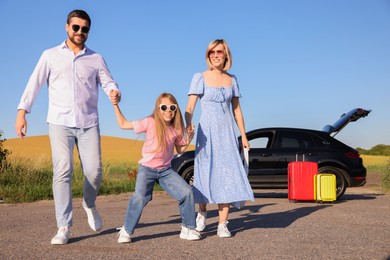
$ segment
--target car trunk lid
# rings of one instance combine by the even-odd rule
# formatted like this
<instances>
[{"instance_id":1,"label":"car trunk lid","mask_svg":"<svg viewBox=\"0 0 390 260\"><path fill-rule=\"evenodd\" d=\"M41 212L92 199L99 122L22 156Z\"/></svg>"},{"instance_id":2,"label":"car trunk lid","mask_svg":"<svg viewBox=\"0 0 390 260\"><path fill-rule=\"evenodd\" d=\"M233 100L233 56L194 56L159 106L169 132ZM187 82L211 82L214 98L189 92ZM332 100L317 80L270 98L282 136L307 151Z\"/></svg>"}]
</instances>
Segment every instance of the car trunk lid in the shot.
<instances>
[{"instance_id":1,"label":"car trunk lid","mask_svg":"<svg viewBox=\"0 0 390 260\"><path fill-rule=\"evenodd\" d=\"M327 125L322 128L322 131L326 132L334 137L337 134L345 127L348 123L357 121L361 118L366 117L371 111L372 110L367 110L360 108L355 108L348 112L341 115L341 116L336 122L331 125Z\"/></svg>"}]
</instances>

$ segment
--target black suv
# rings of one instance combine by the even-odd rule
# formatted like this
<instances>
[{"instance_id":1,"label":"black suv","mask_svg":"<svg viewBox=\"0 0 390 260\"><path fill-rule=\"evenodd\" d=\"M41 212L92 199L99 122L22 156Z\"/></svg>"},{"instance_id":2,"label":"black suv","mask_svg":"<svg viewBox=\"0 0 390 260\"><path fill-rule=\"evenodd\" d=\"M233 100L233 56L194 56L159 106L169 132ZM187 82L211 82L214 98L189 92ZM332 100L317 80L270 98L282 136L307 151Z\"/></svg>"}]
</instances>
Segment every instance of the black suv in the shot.
<instances>
[{"instance_id":1,"label":"black suv","mask_svg":"<svg viewBox=\"0 0 390 260\"><path fill-rule=\"evenodd\" d=\"M286 128L280 127L256 129L247 133L247 137L251 148L249 152L249 173L248 178L252 188L287 188L287 166L289 162L296 160L297 154L300 160L304 157L306 161L317 162L320 173L331 173L336 175L337 183L337 198L339 199L344 194L347 187L363 186L366 182L366 171L358 151L348 146L334 138L337 133L348 124L368 115L372 111L359 108L356 108L347 113L343 114L333 125L327 125L320 131L316 130L293 128ZM177 172L190 184L192 183L194 164L194 151L188 151L180 155L176 155L172 162L172 168ZM239 143L241 139L239 136Z\"/></svg>"}]
</instances>

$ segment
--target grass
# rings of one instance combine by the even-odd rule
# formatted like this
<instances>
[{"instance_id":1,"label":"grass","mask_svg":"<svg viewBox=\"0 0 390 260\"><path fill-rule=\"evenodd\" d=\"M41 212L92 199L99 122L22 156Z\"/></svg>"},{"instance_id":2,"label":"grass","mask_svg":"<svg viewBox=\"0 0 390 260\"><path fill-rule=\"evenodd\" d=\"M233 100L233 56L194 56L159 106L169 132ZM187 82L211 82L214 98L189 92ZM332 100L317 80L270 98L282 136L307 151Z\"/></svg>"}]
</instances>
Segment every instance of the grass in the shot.
<instances>
[{"instance_id":1,"label":"grass","mask_svg":"<svg viewBox=\"0 0 390 260\"><path fill-rule=\"evenodd\" d=\"M102 158L102 162L127 162L131 163L136 162L141 158L141 149L144 141L121 138L104 136L101 138ZM47 135L35 136L22 139L17 138L9 139L4 143L4 147L12 151L12 154L8 157L21 157L42 160L46 159L51 160L51 154L50 141ZM75 157L77 157L77 152L75 152Z\"/></svg>"},{"instance_id":2,"label":"grass","mask_svg":"<svg viewBox=\"0 0 390 260\"><path fill-rule=\"evenodd\" d=\"M21 157L14 157L9 160L7 168L0 175L0 199L7 203L11 203L30 202L38 200L53 199L52 188L52 165L51 161L37 160ZM135 185L135 179L137 164L130 164L126 162L120 162L116 163L103 163L103 180L99 195L117 194L125 192L130 192L134 191ZM72 189L74 197L82 197L83 193L83 188L84 178L79 161L74 162L74 171L72 181ZM156 185L155 189L160 190L162 189Z\"/></svg>"},{"instance_id":3,"label":"grass","mask_svg":"<svg viewBox=\"0 0 390 260\"><path fill-rule=\"evenodd\" d=\"M387 165L388 161L390 158L389 156L383 156L365 155L361 155L361 156L363 160L363 165L364 163L365 167L378 166L383 166Z\"/></svg>"},{"instance_id":4,"label":"grass","mask_svg":"<svg viewBox=\"0 0 390 260\"><path fill-rule=\"evenodd\" d=\"M18 159L13 158L8 161L7 169L0 174L0 198L6 202L10 203L21 202L26 202L44 199L52 199L51 184L51 165L26 158Z\"/></svg>"},{"instance_id":5,"label":"grass","mask_svg":"<svg viewBox=\"0 0 390 260\"><path fill-rule=\"evenodd\" d=\"M361 155L364 164L367 169L368 175L371 171L371 173L380 173L380 186L382 187L384 191L389 192L390 190L390 156L381 156L365 155Z\"/></svg>"},{"instance_id":6,"label":"grass","mask_svg":"<svg viewBox=\"0 0 390 260\"><path fill-rule=\"evenodd\" d=\"M385 170L382 175L381 183L383 188L384 188L385 191L390 192L390 160Z\"/></svg>"},{"instance_id":7,"label":"grass","mask_svg":"<svg viewBox=\"0 0 390 260\"><path fill-rule=\"evenodd\" d=\"M390 158L389 156L383 156L365 155L361 155L361 158L362 156L364 166L366 167L368 172L377 172L384 173L389 162Z\"/></svg>"},{"instance_id":8,"label":"grass","mask_svg":"<svg viewBox=\"0 0 390 260\"><path fill-rule=\"evenodd\" d=\"M35 136L22 139L9 139L4 144L5 148L11 150L12 154L7 157L8 164L6 169L0 173L0 199L7 203L12 203L29 202L39 200L52 199L52 168L50 142L48 136ZM99 192L100 195L116 194L134 191L135 185L135 180L138 161L141 157L141 149L143 141L112 137L103 136L101 144L102 148L103 182ZM74 170L72 182L72 191L74 197L82 197L84 176L78 158L77 151L75 151ZM160 186L156 185L155 190L161 190Z\"/></svg>"},{"instance_id":9,"label":"grass","mask_svg":"<svg viewBox=\"0 0 390 260\"><path fill-rule=\"evenodd\" d=\"M8 167L0 173L0 199L7 203L13 203L28 202L53 198L52 191L52 170L51 153L49 136L41 136L27 137L23 139L9 139L4 143L4 147L12 152L8 157ZM122 138L103 136L101 141L103 170L103 182L99 194L103 195L116 194L134 191L135 185L135 180L138 161L141 157L141 150L143 141ZM390 191L390 156L380 156L362 155L364 165L366 166L368 173L381 173L381 184L385 191ZM75 154L74 173L72 187L74 197L82 197L84 179L79 162L77 158L77 151ZM156 185L155 190L161 190L160 186ZM190 149L194 149L193 145Z\"/></svg>"}]
</instances>

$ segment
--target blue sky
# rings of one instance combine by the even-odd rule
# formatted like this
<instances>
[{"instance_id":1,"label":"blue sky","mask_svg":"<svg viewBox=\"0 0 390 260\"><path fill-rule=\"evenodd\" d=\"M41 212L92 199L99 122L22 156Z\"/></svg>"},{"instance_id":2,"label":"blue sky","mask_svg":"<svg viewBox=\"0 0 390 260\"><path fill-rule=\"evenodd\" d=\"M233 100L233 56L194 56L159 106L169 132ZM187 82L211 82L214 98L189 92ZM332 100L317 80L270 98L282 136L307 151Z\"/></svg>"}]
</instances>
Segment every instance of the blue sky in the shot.
<instances>
[{"instance_id":1,"label":"blue sky","mask_svg":"<svg viewBox=\"0 0 390 260\"><path fill-rule=\"evenodd\" d=\"M0 20L2 37L0 43L1 71L0 126L5 138L16 138L14 127L17 105L30 75L43 50L57 45L66 39L65 25L67 14L74 9L85 9L93 19L87 46L103 55L122 92L121 108L128 120L139 119L151 113L157 96L165 90L176 96L182 109L186 107L188 90L193 73L206 70L204 53L209 41L223 37L230 45L233 56L233 65L230 72L237 76L242 96L241 102L248 131L256 128L278 126L320 129L325 125L333 123L345 112L357 107L373 110L369 116L349 125L336 138L353 147L360 147L368 149L377 144L390 144L389 96L390 88L390 0L281 0L169 1L136 1L122 0L104 1L0 0ZM139 139L133 132L119 129L110 103L101 90L99 103L101 135ZM47 90L43 87L28 117L28 136L48 134L46 122L47 102ZM193 122L198 123L200 111L198 103Z\"/></svg>"}]
</instances>

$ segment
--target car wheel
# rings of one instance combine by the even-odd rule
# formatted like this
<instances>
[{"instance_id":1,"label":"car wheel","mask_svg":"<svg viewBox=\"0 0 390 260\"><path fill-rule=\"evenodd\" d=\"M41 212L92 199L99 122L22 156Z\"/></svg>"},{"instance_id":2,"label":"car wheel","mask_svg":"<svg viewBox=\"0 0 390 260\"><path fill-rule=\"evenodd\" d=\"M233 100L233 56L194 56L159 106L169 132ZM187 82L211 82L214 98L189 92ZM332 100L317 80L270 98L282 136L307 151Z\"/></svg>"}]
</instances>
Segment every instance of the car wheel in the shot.
<instances>
[{"instance_id":1,"label":"car wheel","mask_svg":"<svg viewBox=\"0 0 390 260\"><path fill-rule=\"evenodd\" d=\"M181 176L188 184L192 186L193 181L194 169L194 165L191 165L185 169L182 173Z\"/></svg>"},{"instance_id":2,"label":"car wheel","mask_svg":"<svg viewBox=\"0 0 390 260\"><path fill-rule=\"evenodd\" d=\"M345 177L345 171L339 168L334 167L330 166L323 166L325 167L320 167L318 170L319 173L325 173L334 174L336 177L336 191L337 199L339 199L343 196L345 192L347 187L347 183Z\"/></svg>"}]
</instances>

